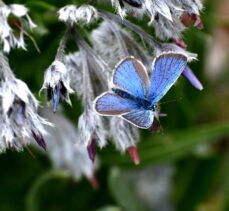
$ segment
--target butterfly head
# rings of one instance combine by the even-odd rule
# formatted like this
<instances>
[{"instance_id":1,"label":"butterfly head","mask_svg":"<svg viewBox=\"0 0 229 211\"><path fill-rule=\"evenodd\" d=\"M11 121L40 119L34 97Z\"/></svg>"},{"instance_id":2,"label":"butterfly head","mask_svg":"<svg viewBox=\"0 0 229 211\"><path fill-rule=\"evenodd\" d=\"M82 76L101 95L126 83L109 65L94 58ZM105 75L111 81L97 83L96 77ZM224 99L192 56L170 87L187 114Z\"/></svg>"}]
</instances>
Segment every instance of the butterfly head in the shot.
<instances>
[{"instance_id":1,"label":"butterfly head","mask_svg":"<svg viewBox=\"0 0 229 211\"><path fill-rule=\"evenodd\" d=\"M152 111L155 112L156 112L157 108L157 105L153 105L152 107Z\"/></svg>"},{"instance_id":2,"label":"butterfly head","mask_svg":"<svg viewBox=\"0 0 229 211\"><path fill-rule=\"evenodd\" d=\"M156 118L159 119L160 113L160 106L157 104L156 104L152 106L152 111L153 111Z\"/></svg>"}]
</instances>

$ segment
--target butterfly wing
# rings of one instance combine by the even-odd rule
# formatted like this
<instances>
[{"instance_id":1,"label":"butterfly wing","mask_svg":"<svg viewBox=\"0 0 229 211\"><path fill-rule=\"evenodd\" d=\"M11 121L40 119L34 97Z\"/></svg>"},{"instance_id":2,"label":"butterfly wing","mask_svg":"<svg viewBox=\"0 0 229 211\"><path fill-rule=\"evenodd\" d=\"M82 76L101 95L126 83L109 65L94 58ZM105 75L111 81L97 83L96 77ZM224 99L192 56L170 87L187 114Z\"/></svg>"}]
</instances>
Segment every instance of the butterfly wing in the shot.
<instances>
[{"instance_id":1,"label":"butterfly wing","mask_svg":"<svg viewBox=\"0 0 229 211\"><path fill-rule=\"evenodd\" d=\"M158 57L153 64L153 69L151 77L151 83L149 91L149 99L151 100L152 104L153 105L161 99L167 92L176 81L184 69L187 63L187 57L181 54L169 53L165 54L163 54Z\"/></svg>"},{"instance_id":2,"label":"butterfly wing","mask_svg":"<svg viewBox=\"0 0 229 211\"><path fill-rule=\"evenodd\" d=\"M154 118L154 116L153 111L149 110L139 109L135 109L124 115L122 115L123 118L129 122L140 128L147 129L152 125Z\"/></svg>"},{"instance_id":3,"label":"butterfly wing","mask_svg":"<svg viewBox=\"0 0 229 211\"><path fill-rule=\"evenodd\" d=\"M134 109L138 108L138 107L137 103L129 99L120 97L114 93L108 92L106 92L96 98L94 102L94 110L101 115L108 116L117 115L121 115L129 112Z\"/></svg>"},{"instance_id":4,"label":"butterfly wing","mask_svg":"<svg viewBox=\"0 0 229 211\"><path fill-rule=\"evenodd\" d=\"M144 67L140 61L133 57L127 57L118 64L114 71L113 76L113 82L114 86L123 90L126 91L134 96L142 99L146 97L148 93L149 85L149 80L148 75Z\"/></svg>"}]
</instances>

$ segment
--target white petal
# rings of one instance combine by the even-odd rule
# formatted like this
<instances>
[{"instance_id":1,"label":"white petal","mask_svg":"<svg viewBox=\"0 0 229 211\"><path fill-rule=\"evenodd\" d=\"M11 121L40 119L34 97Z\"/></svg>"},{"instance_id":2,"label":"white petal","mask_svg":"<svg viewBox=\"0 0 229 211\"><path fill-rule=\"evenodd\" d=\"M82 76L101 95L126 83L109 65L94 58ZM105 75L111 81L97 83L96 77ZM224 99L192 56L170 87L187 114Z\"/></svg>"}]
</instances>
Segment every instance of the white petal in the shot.
<instances>
[{"instance_id":1,"label":"white petal","mask_svg":"<svg viewBox=\"0 0 229 211\"><path fill-rule=\"evenodd\" d=\"M58 19L61 21L65 22L69 22L70 24L74 24L72 23L76 22L76 15L77 7L74 5L68 5L62 8L57 12L58 16Z\"/></svg>"},{"instance_id":2,"label":"white petal","mask_svg":"<svg viewBox=\"0 0 229 211\"><path fill-rule=\"evenodd\" d=\"M15 97L14 93L13 93L9 87L7 88L8 87L4 87L4 91L3 89L1 94L2 96L2 108L4 113L6 114L9 110L9 109L13 104Z\"/></svg>"},{"instance_id":3,"label":"white petal","mask_svg":"<svg viewBox=\"0 0 229 211\"><path fill-rule=\"evenodd\" d=\"M12 4L8 7L10 7L12 14L16 16L16 17L20 17L24 16L28 13L28 9L24 6L19 4Z\"/></svg>"},{"instance_id":4,"label":"white petal","mask_svg":"<svg viewBox=\"0 0 229 211\"><path fill-rule=\"evenodd\" d=\"M27 16L26 14L27 21L28 19L29 26L31 29L34 28L38 27L37 26L31 19L28 14Z\"/></svg>"}]
</instances>

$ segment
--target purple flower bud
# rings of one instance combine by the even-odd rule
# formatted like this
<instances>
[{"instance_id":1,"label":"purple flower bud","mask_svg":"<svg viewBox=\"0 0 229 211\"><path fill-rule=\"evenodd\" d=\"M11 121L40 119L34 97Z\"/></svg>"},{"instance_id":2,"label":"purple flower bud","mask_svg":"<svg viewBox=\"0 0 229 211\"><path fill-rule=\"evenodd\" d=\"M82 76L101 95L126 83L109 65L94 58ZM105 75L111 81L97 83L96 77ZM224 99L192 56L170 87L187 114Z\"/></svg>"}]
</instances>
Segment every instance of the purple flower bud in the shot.
<instances>
[{"instance_id":1,"label":"purple flower bud","mask_svg":"<svg viewBox=\"0 0 229 211\"><path fill-rule=\"evenodd\" d=\"M32 130L31 130L33 138L35 139L38 145L46 151L47 147L43 137L40 133L38 134L37 134Z\"/></svg>"},{"instance_id":2,"label":"purple flower bud","mask_svg":"<svg viewBox=\"0 0 229 211\"><path fill-rule=\"evenodd\" d=\"M71 100L70 102L69 94L74 92L70 87L70 77L66 67L65 68L65 64L58 60L55 60L46 71L43 85L40 91L40 92L44 89L46 89L47 98L50 102L51 98L53 101L53 112L56 113L57 109L60 99L60 97L64 100L71 105Z\"/></svg>"},{"instance_id":3,"label":"purple flower bud","mask_svg":"<svg viewBox=\"0 0 229 211\"><path fill-rule=\"evenodd\" d=\"M25 112L26 106L24 102L23 101L19 101L21 102L17 103L18 108L16 116L17 117L16 120L19 125L23 125L25 122L26 116Z\"/></svg>"},{"instance_id":4,"label":"purple flower bud","mask_svg":"<svg viewBox=\"0 0 229 211\"><path fill-rule=\"evenodd\" d=\"M56 113L57 109L57 108L59 104L60 99L61 91L60 85L58 85L54 88L53 93L53 112Z\"/></svg>"},{"instance_id":5,"label":"purple flower bud","mask_svg":"<svg viewBox=\"0 0 229 211\"><path fill-rule=\"evenodd\" d=\"M193 86L199 90L202 90L203 89L203 85L201 83L192 71L188 66L186 66L183 72L182 73L182 74Z\"/></svg>"},{"instance_id":6,"label":"purple flower bud","mask_svg":"<svg viewBox=\"0 0 229 211\"><path fill-rule=\"evenodd\" d=\"M90 158L92 162L94 162L96 154L96 139L94 138L92 138L92 140L90 144L87 148L89 157Z\"/></svg>"}]
</instances>

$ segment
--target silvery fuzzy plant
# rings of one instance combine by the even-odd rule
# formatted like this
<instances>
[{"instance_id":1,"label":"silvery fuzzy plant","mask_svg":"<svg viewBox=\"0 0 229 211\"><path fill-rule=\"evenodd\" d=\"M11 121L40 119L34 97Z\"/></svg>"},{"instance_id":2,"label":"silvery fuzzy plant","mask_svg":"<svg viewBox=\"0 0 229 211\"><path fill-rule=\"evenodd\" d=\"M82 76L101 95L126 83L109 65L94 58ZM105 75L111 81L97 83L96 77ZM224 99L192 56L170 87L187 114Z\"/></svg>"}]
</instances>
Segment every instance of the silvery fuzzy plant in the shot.
<instances>
[{"instance_id":1,"label":"silvery fuzzy plant","mask_svg":"<svg viewBox=\"0 0 229 211\"><path fill-rule=\"evenodd\" d=\"M44 140L43 136L47 133L43 125L47 125L51 126L52 124L47 121L40 116L37 112L38 106L39 104L37 100L24 82L16 78L11 70L7 59L4 54L0 50L0 72L1 76L0 87L0 117L1 115L0 126L1 124L0 131L1 136L0 145L0 152L4 152L6 149L10 149L21 150L26 144L30 143L31 138L33 137L40 147L46 150L46 144Z\"/></svg>"},{"instance_id":2,"label":"silvery fuzzy plant","mask_svg":"<svg viewBox=\"0 0 229 211\"><path fill-rule=\"evenodd\" d=\"M30 143L32 137L36 141L39 146L46 150L46 144L44 138L43 138L47 133L44 125L52 126L53 125L40 116L37 112L39 105L38 101L29 89L27 85L21 80L16 78L10 67L7 56L4 53L9 53L12 48L19 48L26 50L24 38L25 35L31 39L37 48L34 40L26 30L27 28L32 29L36 27L36 26L31 19L28 13L30 10L23 5L15 4L6 5L4 2L0 1L0 117L0 132L1 136L0 141L0 152L4 152L8 149L17 150L22 150L24 146Z\"/></svg>"},{"instance_id":3,"label":"silvery fuzzy plant","mask_svg":"<svg viewBox=\"0 0 229 211\"><path fill-rule=\"evenodd\" d=\"M32 21L28 13L29 9L23 5L19 4L14 4L6 5L4 2L0 1L0 43L2 47L4 52L9 53L12 48L20 48L26 50L26 45L24 40L24 36L28 37L34 42L35 46L36 47L37 47L35 42L32 37L26 30L26 28L28 28L32 31L35 27L36 29L36 24Z\"/></svg>"},{"instance_id":4,"label":"silvery fuzzy plant","mask_svg":"<svg viewBox=\"0 0 229 211\"><path fill-rule=\"evenodd\" d=\"M41 114L47 118L56 125L59 127L47 127L48 134L44 138L48 140L47 145L47 152L48 156L53 163L54 169L66 172L72 178L77 181L81 179L84 175L92 185L92 187L97 188L98 183L94 172L98 167L99 162L97 157L92 163L91 159L88 155L87 147L83 146L77 146L74 142L79 138L74 126L67 117L63 114L61 110L56 114L52 113L48 107L43 107L41 110ZM61 130L58 129L61 128Z\"/></svg>"},{"instance_id":5,"label":"silvery fuzzy plant","mask_svg":"<svg viewBox=\"0 0 229 211\"><path fill-rule=\"evenodd\" d=\"M157 56L165 52L172 52L185 54L189 61L195 60L197 55L186 51L184 42L180 39L182 30L192 23L196 26L202 24L199 15L202 5L199 1L163 1L149 0L141 1L141 6L137 6L130 0L124 0L120 1L111 1L112 5L116 8L119 15L114 14L97 8L101 1L91 1L94 6L85 4L80 6L72 5L65 6L58 11L59 20L66 24L66 31L62 39L53 64L46 70L43 88L46 88L48 99L53 101L53 111L56 112L58 103L61 97L69 102L68 95L74 92L81 99L84 110L78 121L78 138L75 145L80 146L88 147L89 157L93 160L95 156L95 143L101 148L107 144L107 140L113 142L117 149L124 153L127 149L136 165L140 162L137 151L136 146L139 141L139 133L138 129L121 119L114 117L106 118L98 116L92 109L93 101L97 95L108 89L113 70L118 62L125 57L131 55L144 62L145 65L150 68L153 56ZM129 16L140 18L145 15L149 17L149 27L153 26L155 29L155 34L162 40L166 38L171 38L172 43L159 42L149 34L145 32L138 26L124 18ZM183 75L199 90L203 89L202 85L188 66L183 70ZM87 42L81 32L85 30L85 26L100 20L98 27L91 32ZM79 51L69 54L65 53L66 43L70 39L74 41ZM136 43L136 33L145 44L145 46ZM162 114L158 110L156 117L159 118ZM152 131L156 127L152 125Z\"/></svg>"},{"instance_id":6,"label":"silvery fuzzy plant","mask_svg":"<svg viewBox=\"0 0 229 211\"><path fill-rule=\"evenodd\" d=\"M199 15L202 8L201 2L197 0L164 1L154 0L138 0L139 4L135 4L132 0L94 1L90 4L78 5L68 5L58 10L58 19L66 24L66 30L60 42L54 61L46 70L42 90L46 90L48 100L52 101L54 114L57 110L61 98L71 105L70 94L76 94L82 101L84 111L78 120L76 147L87 149L89 157L93 162L95 158L96 144L101 148L105 146L109 140L122 152L128 150L134 162L138 165L139 161L136 146L139 141L139 132L137 128L122 120L114 117L110 118L103 118L94 113L92 109L94 98L101 93L109 88L109 82L114 68L117 62L127 56L131 55L142 61L149 71L152 62L152 58L164 52L173 52L185 54L190 62L197 56L185 50L185 44L181 38L181 32L188 26L192 24L198 28L202 28L202 23ZM34 40L25 29L28 25L31 29L36 26L29 17L28 10L25 6L16 4L6 5L0 1L0 36L1 52L0 56L1 62L1 89L0 93L1 133L2 138L0 147L1 151L10 148L22 149L25 144L29 143L29 138L33 136L40 146L47 148L43 138L46 133L43 124L51 125L37 114L38 102L29 90L25 83L20 80L16 79L9 67L8 61L3 52L7 53L13 48L18 47L26 50L24 35ZM160 42L136 25L127 20L130 15L137 19L148 16L148 26L154 28L156 36L162 41ZM190 68L187 66L182 74L200 91L203 87ZM66 53L66 44L69 40L73 40L79 50L71 54ZM100 9L102 3L110 4L116 9L117 15ZM85 26L95 22L98 27L89 32ZM13 26L10 18L12 14L14 18ZM166 43L164 39L170 39L171 43ZM158 110L158 118L162 115ZM84 37L88 32L87 41ZM52 148L51 144L47 146ZM59 127L57 122L56 127Z\"/></svg>"}]
</instances>

